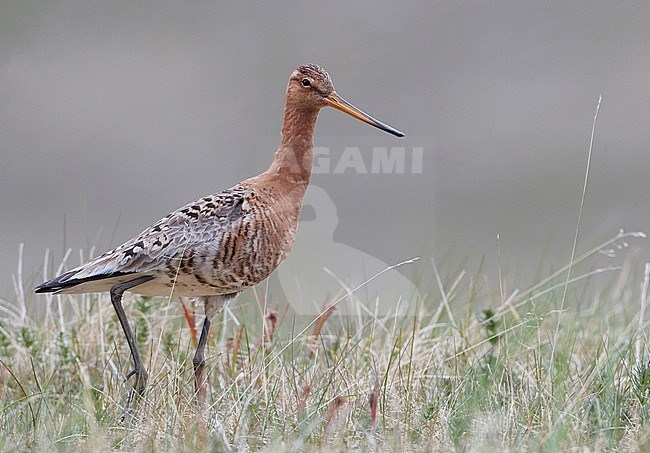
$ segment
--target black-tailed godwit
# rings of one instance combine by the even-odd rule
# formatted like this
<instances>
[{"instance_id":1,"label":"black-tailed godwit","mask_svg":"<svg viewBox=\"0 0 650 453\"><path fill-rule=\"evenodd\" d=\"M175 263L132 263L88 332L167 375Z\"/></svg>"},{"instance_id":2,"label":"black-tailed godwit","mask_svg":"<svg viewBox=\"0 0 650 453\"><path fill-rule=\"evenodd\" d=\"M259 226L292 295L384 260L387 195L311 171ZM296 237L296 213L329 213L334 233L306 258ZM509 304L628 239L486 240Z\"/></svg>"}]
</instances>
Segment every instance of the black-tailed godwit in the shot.
<instances>
[{"instance_id":1,"label":"black-tailed godwit","mask_svg":"<svg viewBox=\"0 0 650 453\"><path fill-rule=\"evenodd\" d=\"M320 109L329 105L369 124L401 138L403 133L373 118L347 102L336 93L329 74L317 65L303 65L293 72L288 83L281 144L269 169L224 191L203 197L169 214L134 238L89 262L36 287L36 293L73 294L108 291L129 346L135 367L126 377L136 376L126 407L135 391L142 395L147 381L147 374L121 302L124 291L146 295L191 296L202 300L205 310L205 319L193 361L197 396L200 405L205 401L204 368L204 352L212 318L241 291L257 284L268 277L290 252L298 225L301 208L312 170L314 128Z\"/></svg>"}]
</instances>

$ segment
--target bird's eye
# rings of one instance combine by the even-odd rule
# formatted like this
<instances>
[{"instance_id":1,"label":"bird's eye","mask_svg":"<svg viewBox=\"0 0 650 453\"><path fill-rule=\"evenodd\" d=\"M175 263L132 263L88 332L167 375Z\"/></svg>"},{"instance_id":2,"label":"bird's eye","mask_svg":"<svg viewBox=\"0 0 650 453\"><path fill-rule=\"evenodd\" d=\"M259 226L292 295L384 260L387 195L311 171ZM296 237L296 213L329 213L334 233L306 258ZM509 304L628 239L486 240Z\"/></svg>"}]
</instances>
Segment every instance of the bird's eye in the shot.
<instances>
[{"instance_id":1,"label":"bird's eye","mask_svg":"<svg viewBox=\"0 0 650 453\"><path fill-rule=\"evenodd\" d=\"M309 87L311 84L310 80L306 78L305 78L301 80L301 84L305 87Z\"/></svg>"}]
</instances>

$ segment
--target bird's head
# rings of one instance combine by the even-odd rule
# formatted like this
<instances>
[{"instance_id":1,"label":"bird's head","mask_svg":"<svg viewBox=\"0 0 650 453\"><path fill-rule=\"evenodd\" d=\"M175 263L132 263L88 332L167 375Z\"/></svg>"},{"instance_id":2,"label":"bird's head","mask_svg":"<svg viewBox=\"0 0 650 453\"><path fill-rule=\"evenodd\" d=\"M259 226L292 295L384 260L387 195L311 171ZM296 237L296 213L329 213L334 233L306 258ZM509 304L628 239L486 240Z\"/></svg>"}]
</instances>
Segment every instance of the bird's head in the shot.
<instances>
[{"instance_id":1,"label":"bird's head","mask_svg":"<svg viewBox=\"0 0 650 453\"><path fill-rule=\"evenodd\" d=\"M300 109L317 110L326 106L331 106L373 126L399 137L404 137L403 133L381 122L344 100L335 90L329 74L322 68L314 64L299 66L291 75L287 89L287 102Z\"/></svg>"}]
</instances>

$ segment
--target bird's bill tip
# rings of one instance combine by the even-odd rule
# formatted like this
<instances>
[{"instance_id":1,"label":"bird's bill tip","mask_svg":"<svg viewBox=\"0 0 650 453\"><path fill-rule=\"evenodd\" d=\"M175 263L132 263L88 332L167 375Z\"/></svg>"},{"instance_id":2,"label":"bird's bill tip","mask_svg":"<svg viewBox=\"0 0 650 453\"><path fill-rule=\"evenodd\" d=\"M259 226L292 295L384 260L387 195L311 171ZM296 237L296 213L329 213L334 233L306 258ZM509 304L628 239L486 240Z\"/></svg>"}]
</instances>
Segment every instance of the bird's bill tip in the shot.
<instances>
[{"instance_id":1,"label":"bird's bill tip","mask_svg":"<svg viewBox=\"0 0 650 453\"><path fill-rule=\"evenodd\" d=\"M328 105L346 113L358 119L382 130L398 137L405 137L404 133L386 124L381 122L357 108L345 100L334 91L327 96L327 101Z\"/></svg>"}]
</instances>

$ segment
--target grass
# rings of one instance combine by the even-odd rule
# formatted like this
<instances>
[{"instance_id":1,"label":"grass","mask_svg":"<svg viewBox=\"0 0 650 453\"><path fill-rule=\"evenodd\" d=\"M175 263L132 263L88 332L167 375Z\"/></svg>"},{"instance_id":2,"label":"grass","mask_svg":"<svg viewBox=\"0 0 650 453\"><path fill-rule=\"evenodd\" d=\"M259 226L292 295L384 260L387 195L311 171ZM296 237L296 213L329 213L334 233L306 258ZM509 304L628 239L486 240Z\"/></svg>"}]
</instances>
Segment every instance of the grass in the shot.
<instances>
[{"instance_id":1,"label":"grass","mask_svg":"<svg viewBox=\"0 0 650 453\"><path fill-rule=\"evenodd\" d=\"M72 451L189 451L200 450L327 451L334 450L553 451L573 449L647 451L650 447L650 370L643 312L649 277L631 257L618 266L596 266L604 252L611 253L642 234L622 233L575 259L564 302L566 267L526 288L508 291L513 282L502 279L492 291L482 275L468 276L464 271L441 277L437 265L425 276L439 292L418 304L413 316L376 318L346 314L359 312L342 303L317 319L298 318L285 311L280 300L274 312L255 291L246 292L215 321L208 346L209 404L205 417L207 433L205 440L195 413L192 366L194 305L164 298L127 297L126 308L150 372L150 385L135 420L126 426L121 420L130 383L122 382L131 367L129 352L107 295L57 296L32 300L17 276L17 300L0 304L1 450ZM32 308L45 301L44 314Z\"/></svg>"}]
</instances>

